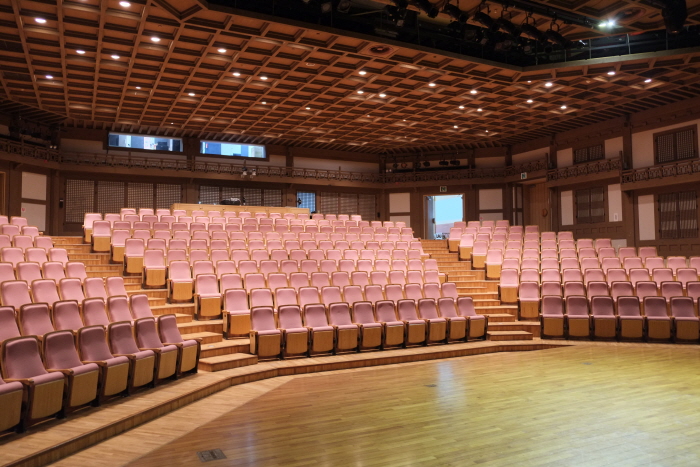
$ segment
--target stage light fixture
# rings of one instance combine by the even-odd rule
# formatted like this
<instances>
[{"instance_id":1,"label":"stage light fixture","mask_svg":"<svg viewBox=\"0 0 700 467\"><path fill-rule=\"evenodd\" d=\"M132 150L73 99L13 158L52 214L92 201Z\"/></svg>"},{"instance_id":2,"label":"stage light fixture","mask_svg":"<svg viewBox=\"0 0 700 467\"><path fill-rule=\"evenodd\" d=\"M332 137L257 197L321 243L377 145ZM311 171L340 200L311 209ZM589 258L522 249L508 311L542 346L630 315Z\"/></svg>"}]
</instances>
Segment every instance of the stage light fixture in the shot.
<instances>
[{"instance_id":1,"label":"stage light fixture","mask_svg":"<svg viewBox=\"0 0 700 467\"><path fill-rule=\"evenodd\" d=\"M439 162L440 167L441 166L448 166L449 164L450 163L446 160L444 159Z\"/></svg>"},{"instance_id":2,"label":"stage light fixture","mask_svg":"<svg viewBox=\"0 0 700 467\"><path fill-rule=\"evenodd\" d=\"M666 28L668 33L675 34L682 32L687 16L687 6L685 0L666 0L662 9L662 14Z\"/></svg>"},{"instance_id":3,"label":"stage light fixture","mask_svg":"<svg viewBox=\"0 0 700 467\"><path fill-rule=\"evenodd\" d=\"M348 0L342 0L338 3L337 10L338 12L343 13L348 13L350 9L352 3Z\"/></svg>"},{"instance_id":4,"label":"stage light fixture","mask_svg":"<svg viewBox=\"0 0 700 467\"><path fill-rule=\"evenodd\" d=\"M533 25L527 23L523 23L520 27L522 34L531 39L541 42L546 42L547 38L545 34L538 29Z\"/></svg>"},{"instance_id":5,"label":"stage light fixture","mask_svg":"<svg viewBox=\"0 0 700 467\"><path fill-rule=\"evenodd\" d=\"M423 165L425 168L430 167L431 163L429 161L425 161L424 160Z\"/></svg>"},{"instance_id":6,"label":"stage light fixture","mask_svg":"<svg viewBox=\"0 0 700 467\"><path fill-rule=\"evenodd\" d=\"M449 163L454 166L459 166L461 162L460 161L456 159L452 159Z\"/></svg>"},{"instance_id":7,"label":"stage light fixture","mask_svg":"<svg viewBox=\"0 0 700 467\"><path fill-rule=\"evenodd\" d=\"M479 23L485 28L491 32L496 32L499 27L493 19L487 14L480 11L474 14L473 19Z\"/></svg>"},{"instance_id":8,"label":"stage light fixture","mask_svg":"<svg viewBox=\"0 0 700 467\"><path fill-rule=\"evenodd\" d=\"M469 18L469 15L461 10L456 6L449 3L443 7L443 12L447 14L452 19L456 22L463 24L467 24L466 23Z\"/></svg>"},{"instance_id":9,"label":"stage light fixture","mask_svg":"<svg viewBox=\"0 0 700 467\"><path fill-rule=\"evenodd\" d=\"M562 36L559 32L559 26L553 23L551 27L545 33L548 40L564 48L570 48L571 42ZM556 25L556 30L552 28Z\"/></svg>"},{"instance_id":10,"label":"stage light fixture","mask_svg":"<svg viewBox=\"0 0 700 467\"><path fill-rule=\"evenodd\" d=\"M420 10L424 12L429 18L434 18L438 16L439 10L435 5L428 0L415 0Z\"/></svg>"},{"instance_id":11,"label":"stage light fixture","mask_svg":"<svg viewBox=\"0 0 700 467\"><path fill-rule=\"evenodd\" d=\"M521 34L523 32L510 21L502 17L501 17L496 20L497 26L498 24L499 29L517 39Z\"/></svg>"}]
</instances>

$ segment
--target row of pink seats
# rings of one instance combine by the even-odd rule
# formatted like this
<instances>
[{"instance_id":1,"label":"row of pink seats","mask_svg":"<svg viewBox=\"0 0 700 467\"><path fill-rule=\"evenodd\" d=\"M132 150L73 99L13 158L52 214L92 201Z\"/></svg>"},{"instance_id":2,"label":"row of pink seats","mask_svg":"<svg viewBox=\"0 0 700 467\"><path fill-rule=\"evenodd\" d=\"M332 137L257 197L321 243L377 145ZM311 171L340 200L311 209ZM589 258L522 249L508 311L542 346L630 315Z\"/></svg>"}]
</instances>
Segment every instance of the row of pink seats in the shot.
<instances>
[{"instance_id":1,"label":"row of pink seats","mask_svg":"<svg viewBox=\"0 0 700 467\"><path fill-rule=\"evenodd\" d=\"M28 237L33 242L35 238L40 237L40 233L37 227L33 226L23 225L23 226L12 224L5 224L0 226L0 236L4 244L7 240L1 237L7 237L9 240L13 240L18 237ZM25 239L20 239L23 241Z\"/></svg>"},{"instance_id":2,"label":"row of pink seats","mask_svg":"<svg viewBox=\"0 0 700 467\"><path fill-rule=\"evenodd\" d=\"M35 247L45 249L43 250L48 250L54 247L51 237L45 236L16 235L13 237L9 235L0 235L0 248L11 247L19 248L26 251L27 249Z\"/></svg>"},{"instance_id":3,"label":"row of pink seats","mask_svg":"<svg viewBox=\"0 0 700 467\"><path fill-rule=\"evenodd\" d=\"M373 307L369 302L359 302L351 309L347 303L333 303L327 308L321 304L310 304L303 308L297 305L282 306L275 312L271 306L254 307L251 311L251 352L262 358L279 358L316 355L431 344L485 337L487 325L484 317L475 314L471 297L462 297L456 302L452 299L401 300L395 303L390 301L380 301Z\"/></svg>"},{"instance_id":4,"label":"row of pink seats","mask_svg":"<svg viewBox=\"0 0 700 467\"><path fill-rule=\"evenodd\" d=\"M582 282L570 282L546 281L539 284L535 282L521 282L518 288L520 301L532 301L548 295L564 296L579 295L586 296L590 299L596 296L611 296L614 300L622 296L636 296L642 299L648 296L660 296L666 299L679 296L689 296L696 304L700 294L700 282L689 282L686 289L680 282L664 282L660 286L653 282L640 282L635 286L630 282L615 282L610 285L601 281L593 281L586 284Z\"/></svg>"},{"instance_id":5,"label":"row of pink seats","mask_svg":"<svg viewBox=\"0 0 700 467\"><path fill-rule=\"evenodd\" d=\"M580 258L563 258L559 260L556 258L528 258L520 259L507 257L503 259L503 269L537 269L541 270L548 269L558 269L562 271L565 269L580 269L584 271L588 269L603 269L606 273L610 269L620 269L624 268L628 273L632 269L646 269L650 270L668 268L672 269L674 273L679 269L686 268L684 261L667 261L660 257L647 257L645 261L638 257L625 257L622 263L618 258ZM690 268L700 270L700 257L691 257L689 262Z\"/></svg>"},{"instance_id":6,"label":"row of pink seats","mask_svg":"<svg viewBox=\"0 0 700 467\"><path fill-rule=\"evenodd\" d=\"M194 216L222 217L263 218L309 219L309 214L304 212L295 214L294 213L270 212L269 214L265 212L231 211L207 210L192 210L190 214ZM163 208L154 210L150 208L139 208L138 211L134 208L122 208L119 214L105 214L105 216L116 215L122 216L127 215L134 215L145 216L154 215L159 217L171 215L175 216L186 215L188 211L175 209L173 210ZM312 214L311 218L315 219L338 220L351 220L358 221L362 220L360 215L334 214ZM98 213L86 213L84 218L86 221L102 219L102 215Z\"/></svg>"},{"instance_id":7,"label":"row of pink seats","mask_svg":"<svg viewBox=\"0 0 700 467\"><path fill-rule=\"evenodd\" d=\"M41 264L49 261L62 263L65 266L69 261L67 251L62 248L50 248L48 251L42 248L28 248L24 250L20 248L10 247L0 248L0 261L10 263L15 267L21 262L35 262Z\"/></svg>"},{"instance_id":8,"label":"row of pink seats","mask_svg":"<svg viewBox=\"0 0 700 467\"><path fill-rule=\"evenodd\" d=\"M648 269L630 269L629 274L623 269L611 269L606 272L602 269L565 269L561 271L557 269L545 269L541 271L534 269L523 269L519 272L514 269L504 269L501 274L500 282L502 286L512 286L519 281L528 281L543 282L547 281L566 282L583 282L587 284L592 281L603 281L609 284L622 281L629 281L634 285L640 282L653 281L660 286L663 282L678 281L685 287L686 283L698 280L698 270L691 268L678 269L674 272L671 268L653 269L650 274Z\"/></svg>"},{"instance_id":9,"label":"row of pink seats","mask_svg":"<svg viewBox=\"0 0 700 467\"><path fill-rule=\"evenodd\" d=\"M82 282L87 278L87 274L85 264L81 262L68 262L65 266L60 262L52 262L48 261L41 264L38 262L18 262L14 267L12 263L0 263L0 282L17 280L22 280L30 283L39 279L49 279L58 282L65 278L72 278L80 280Z\"/></svg>"},{"instance_id":10,"label":"row of pink seats","mask_svg":"<svg viewBox=\"0 0 700 467\"><path fill-rule=\"evenodd\" d=\"M0 380L0 398L3 403L3 415L0 419L0 431L15 428L19 433L40 420L53 416L62 418L68 413L87 404L98 405L112 397L131 394L134 389L149 384L154 387L158 381L197 371L200 342L182 339L174 315L141 318L134 321L108 323L108 330L104 324L82 326L83 322L76 302L59 302L50 311L48 303L25 305L17 312L12 307L0 307L0 366L2 373ZM104 315L104 301L92 300L97 306L101 305ZM16 398L8 397L12 393L17 393Z\"/></svg>"},{"instance_id":11,"label":"row of pink seats","mask_svg":"<svg viewBox=\"0 0 700 467\"><path fill-rule=\"evenodd\" d=\"M8 224L20 226L28 226L28 219L20 216L11 216L9 217L4 215L0 215L0 225L6 225Z\"/></svg>"}]
</instances>

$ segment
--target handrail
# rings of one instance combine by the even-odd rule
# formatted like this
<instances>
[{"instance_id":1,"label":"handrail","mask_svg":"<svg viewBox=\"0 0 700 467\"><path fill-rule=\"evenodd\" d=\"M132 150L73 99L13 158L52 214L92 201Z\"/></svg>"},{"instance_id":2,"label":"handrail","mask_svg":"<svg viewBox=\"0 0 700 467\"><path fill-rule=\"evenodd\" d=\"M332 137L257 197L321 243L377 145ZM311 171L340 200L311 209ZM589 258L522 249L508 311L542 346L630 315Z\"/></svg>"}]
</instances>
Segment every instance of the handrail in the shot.
<instances>
[{"instance_id":1,"label":"handrail","mask_svg":"<svg viewBox=\"0 0 700 467\"><path fill-rule=\"evenodd\" d=\"M546 160L537 160L514 166L495 168L472 168L391 173L353 172L294 167L259 165L253 165L248 162L213 162L179 159L123 155L70 152L64 152L6 139L0 138L0 151L15 155L64 164L90 165L96 167L114 167L136 169L155 169L236 175L240 176L251 175L254 170L257 176L311 179L327 181L341 181L379 183L411 183L425 181L441 181L475 179L500 179L526 172L536 172L546 169Z\"/></svg>"},{"instance_id":2,"label":"handrail","mask_svg":"<svg viewBox=\"0 0 700 467\"><path fill-rule=\"evenodd\" d=\"M623 172L622 177L622 184L659 179L670 177L700 173L700 160L694 159L666 165L660 165L634 169Z\"/></svg>"},{"instance_id":3,"label":"handrail","mask_svg":"<svg viewBox=\"0 0 700 467\"><path fill-rule=\"evenodd\" d=\"M600 174L600 173L620 171L622 167L622 163L621 158L615 158L613 159L604 159L586 163L574 165L569 167L561 168L550 170L547 174L547 180L548 182L594 174Z\"/></svg>"}]
</instances>

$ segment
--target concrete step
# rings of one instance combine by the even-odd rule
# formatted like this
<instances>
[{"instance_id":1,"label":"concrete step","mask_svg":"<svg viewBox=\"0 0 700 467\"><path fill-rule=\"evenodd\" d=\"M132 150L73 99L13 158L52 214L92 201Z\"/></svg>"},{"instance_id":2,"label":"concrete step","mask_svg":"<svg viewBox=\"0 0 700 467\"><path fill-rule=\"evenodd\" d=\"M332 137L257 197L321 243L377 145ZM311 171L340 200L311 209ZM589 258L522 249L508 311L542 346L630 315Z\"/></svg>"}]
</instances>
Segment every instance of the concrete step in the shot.
<instances>
[{"instance_id":1,"label":"concrete step","mask_svg":"<svg viewBox=\"0 0 700 467\"><path fill-rule=\"evenodd\" d=\"M540 332L541 328L539 322L526 321L504 322L492 322L490 317L488 327L489 331L524 331L530 333L535 337L540 337Z\"/></svg>"},{"instance_id":2,"label":"concrete step","mask_svg":"<svg viewBox=\"0 0 700 467\"><path fill-rule=\"evenodd\" d=\"M248 354L231 354L229 355L224 355L204 358L200 358L198 367L200 371L213 372L257 364L258 360L257 356Z\"/></svg>"},{"instance_id":3,"label":"concrete step","mask_svg":"<svg viewBox=\"0 0 700 467\"><path fill-rule=\"evenodd\" d=\"M493 331L489 330L487 333L487 340L496 341L524 340L532 340L533 338L532 333L523 331Z\"/></svg>"},{"instance_id":4,"label":"concrete step","mask_svg":"<svg viewBox=\"0 0 700 467\"><path fill-rule=\"evenodd\" d=\"M220 342L224 339L221 333L207 332L197 332L199 333L186 334L182 334L182 338L185 340L192 339L201 339L202 345Z\"/></svg>"},{"instance_id":5,"label":"concrete step","mask_svg":"<svg viewBox=\"0 0 700 467\"><path fill-rule=\"evenodd\" d=\"M239 353L250 353L250 343L249 339L231 339L204 345L202 345L201 352L201 358L211 357Z\"/></svg>"}]
</instances>

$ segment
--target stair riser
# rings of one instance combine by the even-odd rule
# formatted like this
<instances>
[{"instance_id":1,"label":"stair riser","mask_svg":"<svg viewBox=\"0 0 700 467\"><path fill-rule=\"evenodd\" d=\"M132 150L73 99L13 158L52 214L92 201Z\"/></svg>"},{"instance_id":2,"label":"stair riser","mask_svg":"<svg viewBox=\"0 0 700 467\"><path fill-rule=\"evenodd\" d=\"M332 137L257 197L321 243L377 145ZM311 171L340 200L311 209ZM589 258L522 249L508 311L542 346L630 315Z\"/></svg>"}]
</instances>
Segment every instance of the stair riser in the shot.
<instances>
[{"instance_id":1,"label":"stair riser","mask_svg":"<svg viewBox=\"0 0 700 467\"><path fill-rule=\"evenodd\" d=\"M205 358L236 353L250 353L250 344L243 344L230 347L217 348L209 349L202 349L201 353L200 358Z\"/></svg>"}]
</instances>

